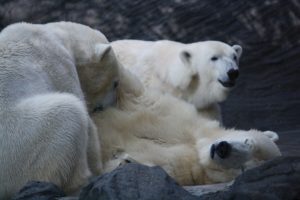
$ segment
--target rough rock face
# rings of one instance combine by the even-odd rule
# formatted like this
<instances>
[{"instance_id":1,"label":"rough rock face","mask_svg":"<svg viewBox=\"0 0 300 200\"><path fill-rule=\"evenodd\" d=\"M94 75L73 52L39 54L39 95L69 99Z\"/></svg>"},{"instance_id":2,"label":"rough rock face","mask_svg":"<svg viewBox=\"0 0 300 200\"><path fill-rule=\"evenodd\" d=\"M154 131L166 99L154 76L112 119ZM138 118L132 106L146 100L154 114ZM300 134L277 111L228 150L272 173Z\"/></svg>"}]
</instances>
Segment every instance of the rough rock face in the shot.
<instances>
[{"instance_id":1,"label":"rough rock face","mask_svg":"<svg viewBox=\"0 0 300 200\"><path fill-rule=\"evenodd\" d=\"M136 199L143 200L157 200L161 199L168 200L195 200L198 198L194 197L177 184L171 177L169 177L163 169L159 167L147 167L142 165L136 164L127 164L123 167L121 167L113 171L112 172L96 178L87 186L83 188L80 194L79 200L132 200Z\"/></svg>"},{"instance_id":2,"label":"rough rock face","mask_svg":"<svg viewBox=\"0 0 300 200\"><path fill-rule=\"evenodd\" d=\"M224 191L206 195L202 196L202 200L215 199L229 200L236 199L243 199L248 200L252 199L271 200L293 200L300 199L300 157L280 157L256 168L247 171L243 174L236 178L234 183L228 191Z\"/></svg>"},{"instance_id":3,"label":"rough rock face","mask_svg":"<svg viewBox=\"0 0 300 200\"><path fill-rule=\"evenodd\" d=\"M58 187L55 185L51 183L37 181L33 181L27 183L13 198L13 200L52 200L55 198L64 197L65 195L63 191Z\"/></svg>"},{"instance_id":4,"label":"rough rock face","mask_svg":"<svg viewBox=\"0 0 300 200\"><path fill-rule=\"evenodd\" d=\"M28 184L15 196L14 200L49 200L55 197L61 200L126 200L133 200L137 199L142 200L174 200L205 200L214 199L231 200L235 199L276 200L293 200L300 199L300 157L280 157L255 168L247 171L243 174L237 177L233 185L228 188L221 191L202 195L195 190L192 191L198 196L192 195L181 187L159 167L148 167L137 164L128 164L111 172L95 178L85 187L81 191L79 197L64 197L64 194L55 185L41 182L33 182ZM186 188L190 191L193 190Z\"/></svg>"},{"instance_id":5,"label":"rough rock face","mask_svg":"<svg viewBox=\"0 0 300 200\"><path fill-rule=\"evenodd\" d=\"M288 157L284 158L279 158L269 162L253 170L246 171L245 173L237 178L231 188L231 193L250 197L256 197L260 196L262 200L263 199L300 199L300 157Z\"/></svg>"},{"instance_id":6,"label":"rough rock face","mask_svg":"<svg viewBox=\"0 0 300 200\"><path fill-rule=\"evenodd\" d=\"M79 200L103 199L107 200L136 199L197 199L201 200L212 199L222 199L226 200L237 199L285 200L300 199L300 157L280 157L255 168L247 171L236 179L233 185L226 190L214 193L206 194L199 197L193 196L189 194L180 187L159 167L147 167L136 164L129 164L110 173L97 178L81 191Z\"/></svg>"}]
</instances>

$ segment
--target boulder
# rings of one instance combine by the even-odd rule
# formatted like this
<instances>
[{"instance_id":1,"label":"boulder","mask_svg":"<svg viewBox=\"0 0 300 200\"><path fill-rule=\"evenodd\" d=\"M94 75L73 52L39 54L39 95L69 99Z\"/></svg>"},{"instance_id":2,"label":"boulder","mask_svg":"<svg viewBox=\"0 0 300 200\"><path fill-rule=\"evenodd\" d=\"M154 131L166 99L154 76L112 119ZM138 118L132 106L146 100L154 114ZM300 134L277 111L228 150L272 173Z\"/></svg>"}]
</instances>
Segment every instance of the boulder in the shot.
<instances>
[{"instance_id":1,"label":"boulder","mask_svg":"<svg viewBox=\"0 0 300 200\"><path fill-rule=\"evenodd\" d=\"M241 199L246 200L250 199L261 200L293 200L300 199L300 157L279 157L264 164L260 166L244 172L243 174L236 178L236 179L232 186L230 186L228 190L207 194L201 196L201 200L218 199L226 200Z\"/></svg>"},{"instance_id":2,"label":"boulder","mask_svg":"<svg viewBox=\"0 0 300 200\"><path fill-rule=\"evenodd\" d=\"M146 200L204 200L217 199L228 200L243 199L248 200L252 199L259 200L295 200L300 199L300 156L297 157L279 157L273 160L269 161L258 167L246 171L235 179L233 184L221 184L198 186L190 186L185 189L177 184L161 167L149 167L142 165L133 163L127 164L101 176L93 178L88 185L82 188L79 197L66 197L64 193L54 184L42 182L31 182L25 185L12 200L49 200L55 198L59 200Z\"/></svg>"},{"instance_id":3,"label":"boulder","mask_svg":"<svg viewBox=\"0 0 300 200\"><path fill-rule=\"evenodd\" d=\"M108 173L96 178L90 182L90 184L83 188L78 199L81 200L133 200L137 199L142 200L158 200L162 199L167 200L196 200L197 198L189 193L180 186L160 167L148 167L143 165L131 163L118 168L110 173Z\"/></svg>"},{"instance_id":4,"label":"boulder","mask_svg":"<svg viewBox=\"0 0 300 200\"><path fill-rule=\"evenodd\" d=\"M32 182L28 182L12 199L13 200L52 200L55 198L64 197L65 195L64 193L59 187L52 183L36 181L30 181Z\"/></svg>"}]
</instances>

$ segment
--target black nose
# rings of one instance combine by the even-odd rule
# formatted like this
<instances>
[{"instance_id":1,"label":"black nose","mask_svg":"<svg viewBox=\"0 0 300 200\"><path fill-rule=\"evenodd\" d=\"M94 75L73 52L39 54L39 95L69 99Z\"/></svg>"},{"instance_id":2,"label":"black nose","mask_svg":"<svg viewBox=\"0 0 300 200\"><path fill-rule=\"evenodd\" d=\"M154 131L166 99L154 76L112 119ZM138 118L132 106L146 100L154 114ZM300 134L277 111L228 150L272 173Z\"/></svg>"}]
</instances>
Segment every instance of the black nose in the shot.
<instances>
[{"instance_id":1,"label":"black nose","mask_svg":"<svg viewBox=\"0 0 300 200\"><path fill-rule=\"evenodd\" d=\"M239 75L239 70L230 69L227 73L230 80L233 81L237 79Z\"/></svg>"},{"instance_id":2,"label":"black nose","mask_svg":"<svg viewBox=\"0 0 300 200\"><path fill-rule=\"evenodd\" d=\"M228 157L230 155L231 151L231 146L228 142L224 141L221 142L215 146L215 152L219 157L223 159Z\"/></svg>"}]
</instances>

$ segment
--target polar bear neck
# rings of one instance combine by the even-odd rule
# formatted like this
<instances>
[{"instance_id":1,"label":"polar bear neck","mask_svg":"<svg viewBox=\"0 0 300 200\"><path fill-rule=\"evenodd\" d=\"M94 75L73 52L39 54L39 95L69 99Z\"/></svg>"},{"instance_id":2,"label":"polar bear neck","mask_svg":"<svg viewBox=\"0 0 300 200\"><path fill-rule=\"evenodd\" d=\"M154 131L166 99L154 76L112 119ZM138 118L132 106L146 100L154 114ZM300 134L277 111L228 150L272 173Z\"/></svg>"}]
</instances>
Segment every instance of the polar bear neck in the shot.
<instances>
[{"instance_id":1,"label":"polar bear neck","mask_svg":"<svg viewBox=\"0 0 300 200\"><path fill-rule=\"evenodd\" d=\"M221 122L222 121L221 112L220 106L217 104L210 104L209 106L201 108L198 108L198 111L202 113L201 114L205 117L209 119L216 120L216 119Z\"/></svg>"}]
</instances>

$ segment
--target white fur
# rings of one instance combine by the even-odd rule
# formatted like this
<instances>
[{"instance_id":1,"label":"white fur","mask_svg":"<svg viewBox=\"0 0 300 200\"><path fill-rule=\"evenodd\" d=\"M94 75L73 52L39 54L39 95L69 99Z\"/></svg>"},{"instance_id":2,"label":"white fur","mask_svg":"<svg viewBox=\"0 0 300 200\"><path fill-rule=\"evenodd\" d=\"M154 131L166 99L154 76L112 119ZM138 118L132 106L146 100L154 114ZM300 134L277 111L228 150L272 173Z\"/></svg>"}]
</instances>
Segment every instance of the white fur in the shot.
<instances>
[{"instance_id":1,"label":"white fur","mask_svg":"<svg viewBox=\"0 0 300 200\"><path fill-rule=\"evenodd\" d=\"M162 167L174 178L182 185L205 184L230 181L245 169L256 166L262 162L280 155L280 151L274 142L262 132L255 130L244 131L240 130L227 130L221 127L218 122L201 117L193 105L167 94L162 94L155 90L145 89L136 77L125 70L121 70L119 91L118 108L110 108L105 111L92 116L99 130L99 136L101 141L104 169L106 171L110 171L122 164L126 160L140 163L151 166L158 165ZM213 144L217 144L221 141L226 141L232 145L232 153L227 159L222 159L216 154L213 159L210 156L210 150ZM278 134L273 132L274 136Z\"/></svg>"},{"instance_id":2,"label":"white fur","mask_svg":"<svg viewBox=\"0 0 300 200\"><path fill-rule=\"evenodd\" d=\"M225 43L216 41L209 41L186 44L165 40L153 42L148 41L128 40L119 40L111 43L113 48L121 62L124 66L139 77L146 87L154 88L180 98L196 106L202 114L213 119L220 119L220 112L217 103L226 99L230 88L224 87L219 81L227 82L229 79L227 72L232 69L237 70L239 59L242 53L242 48L238 45L229 46ZM215 56L218 58L215 62L210 59ZM236 55L236 60L233 59Z\"/></svg>"},{"instance_id":3,"label":"white fur","mask_svg":"<svg viewBox=\"0 0 300 200\"><path fill-rule=\"evenodd\" d=\"M85 183L91 174L100 174L102 166L101 154L96 127L90 118L88 112L93 110L105 98L105 106L116 103L115 95L110 94L116 92L111 82L117 74L117 63L106 38L103 34L86 26L67 22L38 25L23 23L11 25L4 29L0 35L0 152L0 199L7 199L29 180L50 181L61 187L67 192L75 191L80 186ZM106 98L107 94L111 98Z\"/></svg>"}]
</instances>

